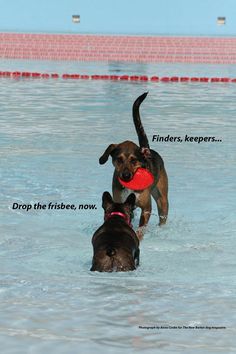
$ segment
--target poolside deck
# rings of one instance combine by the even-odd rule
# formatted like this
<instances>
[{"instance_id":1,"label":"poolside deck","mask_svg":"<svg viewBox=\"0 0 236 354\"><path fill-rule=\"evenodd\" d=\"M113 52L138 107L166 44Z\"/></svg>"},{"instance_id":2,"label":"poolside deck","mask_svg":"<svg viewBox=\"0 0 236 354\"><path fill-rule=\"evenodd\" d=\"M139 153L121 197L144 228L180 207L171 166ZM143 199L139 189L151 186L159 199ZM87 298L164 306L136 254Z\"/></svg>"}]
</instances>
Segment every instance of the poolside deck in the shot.
<instances>
[{"instance_id":1,"label":"poolside deck","mask_svg":"<svg viewBox=\"0 0 236 354\"><path fill-rule=\"evenodd\" d=\"M197 37L151 36L131 36L109 35L61 34L35 34L13 33L0 33L0 58L13 59L60 60L91 61L115 61L163 63L198 63L221 64L236 64L236 37Z\"/></svg>"}]
</instances>

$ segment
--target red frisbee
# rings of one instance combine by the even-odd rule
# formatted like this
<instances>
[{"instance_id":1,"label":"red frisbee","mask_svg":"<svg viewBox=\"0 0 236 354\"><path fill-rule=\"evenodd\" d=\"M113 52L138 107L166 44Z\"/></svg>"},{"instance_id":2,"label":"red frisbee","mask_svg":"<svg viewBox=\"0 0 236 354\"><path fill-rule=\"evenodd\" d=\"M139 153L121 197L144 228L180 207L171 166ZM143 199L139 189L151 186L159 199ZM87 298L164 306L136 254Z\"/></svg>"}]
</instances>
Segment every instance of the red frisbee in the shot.
<instances>
[{"instance_id":1,"label":"red frisbee","mask_svg":"<svg viewBox=\"0 0 236 354\"><path fill-rule=\"evenodd\" d=\"M151 185L152 185L154 181L154 177L152 173L146 169L144 168L138 168L133 177L132 180L131 180L127 182L123 180L120 178L118 178L119 182L125 187L132 190L142 190L147 188Z\"/></svg>"}]
</instances>

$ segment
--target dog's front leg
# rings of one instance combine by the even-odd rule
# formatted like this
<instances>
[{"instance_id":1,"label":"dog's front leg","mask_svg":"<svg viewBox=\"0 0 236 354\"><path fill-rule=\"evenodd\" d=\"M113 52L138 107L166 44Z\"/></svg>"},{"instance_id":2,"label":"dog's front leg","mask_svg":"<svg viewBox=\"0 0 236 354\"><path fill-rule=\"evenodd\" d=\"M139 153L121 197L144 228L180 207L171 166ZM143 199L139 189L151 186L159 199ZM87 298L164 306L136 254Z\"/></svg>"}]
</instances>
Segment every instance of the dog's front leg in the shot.
<instances>
[{"instance_id":1,"label":"dog's front leg","mask_svg":"<svg viewBox=\"0 0 236 354\"><path fill-rule=\"evenodd\" d=\"M167 175L165 169L163 169L160 173L159 181L158 181L157 185L153 188L151 193L157 204L158 211L159 217L159 224L160 226L166 223L168 214L168 180Z\"/></svg>"},{"instance_id":2,"label":"dog's front leg","mask_svg":"<svg viewBox=\"0 0 236 354\"><path fill-rule=\"evenodd\" d=\"M151 204L150 207L144 210L142 210L139 223L139 227L146 226L149 220L151 213Z\"/></svg>"},{"instance_id":3,"label":"dog's front leg","mask_svg":"<svg viewBox=\"0 0 236 354\"><path fill-rule=\"evenodd\" d=\"M148 223L149 219L151 215L152 208L151 203L151 198L149 195L147 198L147 195L145 199L144 197L145 203L142 203L143 200L139 200L139 205L141 208L141 212L139 224L139 227L136 233L140 241L143 238L146 226Z\"/></svg>"}]
</instances>

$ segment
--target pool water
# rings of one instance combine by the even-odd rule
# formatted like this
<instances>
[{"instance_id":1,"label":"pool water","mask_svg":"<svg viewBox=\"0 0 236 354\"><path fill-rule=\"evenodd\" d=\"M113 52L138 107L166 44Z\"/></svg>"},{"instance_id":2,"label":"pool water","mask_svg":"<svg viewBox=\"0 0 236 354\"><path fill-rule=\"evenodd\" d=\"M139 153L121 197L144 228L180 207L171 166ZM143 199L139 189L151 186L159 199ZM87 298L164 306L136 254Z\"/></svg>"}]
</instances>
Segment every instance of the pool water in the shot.
<instances>
[{"instance_id":1,"label":"pool water","mask_svg":"<svg viewBox=\"0 0 236 354\"><path fill-rule=\"evenodd\" d=\"M231 353L235 353L235 267L236 225L235 212L236 142L235 105L236 83L157 83L67 80L10 79L0 78L0 172L1 176L0 209L1 238L0 243L0 328L1 350L3 354L14 353L137 353ZM153 202L153 214L141 245L140 266L136 271L124 273L106 273L90 272L92 253L91 236L102 223L101 195L106 190L110 191L113 168L110 160L101 167L97 161L108 144L129 140L137 141L131 115L132 102L145 91L150 91L141 108L142 120L152 148L158 151L164 159L169 178L169 191L170 211L167 226L159 227L156 207ZM224 76L236 77L236 66L225 66L146 64L0 61L1 70L23 70L68 73L98 74L105 73L161 75ZM13 203L48 205L49 202L71 204L96 205L96 209L58 210L13 210ZM152 142L152 135L182 137L182 142ZM185 135L197 137L215 137L219 142L185 142ZM134 224L137 228L139 213L137 209Z\"/></svg>"}]
</instances>

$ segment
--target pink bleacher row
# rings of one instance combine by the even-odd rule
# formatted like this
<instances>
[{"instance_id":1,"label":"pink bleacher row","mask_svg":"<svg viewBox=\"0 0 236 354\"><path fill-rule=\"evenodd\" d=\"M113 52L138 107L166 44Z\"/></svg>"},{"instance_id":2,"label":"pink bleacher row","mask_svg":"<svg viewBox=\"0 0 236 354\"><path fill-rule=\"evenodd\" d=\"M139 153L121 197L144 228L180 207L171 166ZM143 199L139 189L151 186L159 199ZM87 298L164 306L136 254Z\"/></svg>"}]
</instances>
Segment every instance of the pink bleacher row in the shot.
<instances>
[{"instance_id":1,"label":"pink bleacher row","mask_svg":"<svg viewBox=\"0 0 236 354\"><path fill-rule=\"evenodd\" d=\"M179 62L202 63L236 63L236 38L194 37L139 36L97 35L81 35L75 34L71 35L61 34L28 34L6 33L0 33L0 58L28 59L66 60L97 61L110 61L153 62Z\"/></svg>"}]
</instances>

